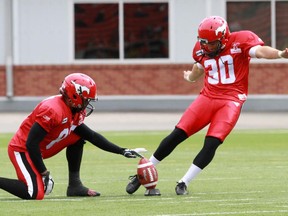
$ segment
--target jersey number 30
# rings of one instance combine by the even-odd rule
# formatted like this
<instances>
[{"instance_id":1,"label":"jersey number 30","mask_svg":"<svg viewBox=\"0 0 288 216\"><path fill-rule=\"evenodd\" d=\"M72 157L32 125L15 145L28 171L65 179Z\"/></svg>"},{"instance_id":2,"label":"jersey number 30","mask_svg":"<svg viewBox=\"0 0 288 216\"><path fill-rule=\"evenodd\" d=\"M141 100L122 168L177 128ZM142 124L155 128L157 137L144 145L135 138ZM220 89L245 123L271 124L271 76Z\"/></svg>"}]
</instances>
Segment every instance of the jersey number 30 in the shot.
<instances>
[{"instance_id":1,"label":"jersey number 30","mask_svg":"<svg viewBox=\"0 0 288 216\"><path fill-rule=\"evenodd\" d=\"M228 55L224 55L226 56L221 56L218 60L212 59L206 60L204 63L205 68L210 68L209 72L208 70L209 75L208 79L208 83L213 84L220 84L218 83L225 84L229 84L234 83L236 79L234 71L234 67L233 60L232 56Z\"/></svg>"}]
</instances>

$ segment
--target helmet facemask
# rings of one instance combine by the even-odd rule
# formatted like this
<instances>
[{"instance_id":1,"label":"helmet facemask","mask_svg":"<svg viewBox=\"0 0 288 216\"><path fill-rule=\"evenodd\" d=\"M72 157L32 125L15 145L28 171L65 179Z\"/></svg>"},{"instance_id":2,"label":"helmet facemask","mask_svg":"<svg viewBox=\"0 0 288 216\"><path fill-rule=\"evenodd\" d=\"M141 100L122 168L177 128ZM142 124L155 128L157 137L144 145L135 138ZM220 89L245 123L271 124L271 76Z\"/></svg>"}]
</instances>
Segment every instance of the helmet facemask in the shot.
<instances>
[{"instance_id":1,"label":"helmet facemask","mask_svg":"<svg viewBox=\"0 0 288 216\"><path fill-rule=\"evenodd\" d=\"M209 58L213 58L217 56L222 50L224 48L222 44L221 40L211 41L213 42L208 42L208 40L207 39L203 39L198 37L198 40L200 44L201 48L202 49L203 49L205 56L206 54ZM212 50L208 47L215 43L217 43L213 49L214 50Z\"/></svg>"},{"instance_id":2,"label":"helmet facemask","mask_svg":"<svg viewBox=\"0 0 288 216\"><path fill-rule=\"evenodd\" d=\"M86 117L88 117L95 109L95 107L89 102L94 102L98 100L96 97L96 99L92 99L90 98L86 99L81 95L83 103L82 102L82 107L80 111L82 111L86 110Z\"/></svg>"}]
</instances>

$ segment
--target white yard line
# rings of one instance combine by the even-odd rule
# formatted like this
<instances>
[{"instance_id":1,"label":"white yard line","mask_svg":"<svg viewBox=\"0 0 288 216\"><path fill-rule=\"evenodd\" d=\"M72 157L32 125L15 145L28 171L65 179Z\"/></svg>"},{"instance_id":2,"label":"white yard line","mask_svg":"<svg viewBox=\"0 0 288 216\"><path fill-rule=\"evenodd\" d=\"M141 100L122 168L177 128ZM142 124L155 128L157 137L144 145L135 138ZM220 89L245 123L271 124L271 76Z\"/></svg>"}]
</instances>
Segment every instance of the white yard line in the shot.
<instances>
[{"instance_id":1,"label":"white yard line","mask_svg":"<svg viewBox=\"0 0 288 216\"><path fill-rule=\"evenodd\" d=\"M258 214L263 214L280 213L287 213L288 211L288 210L274 210L268 211L262 210L264 211L246 211L228 212L211 212L201 213L183 214L173 214L155 215L156 216L200 216L217 215L235 215L239 214L243 215L243 214L247 215Z\"/></svg>"}]
</instances>

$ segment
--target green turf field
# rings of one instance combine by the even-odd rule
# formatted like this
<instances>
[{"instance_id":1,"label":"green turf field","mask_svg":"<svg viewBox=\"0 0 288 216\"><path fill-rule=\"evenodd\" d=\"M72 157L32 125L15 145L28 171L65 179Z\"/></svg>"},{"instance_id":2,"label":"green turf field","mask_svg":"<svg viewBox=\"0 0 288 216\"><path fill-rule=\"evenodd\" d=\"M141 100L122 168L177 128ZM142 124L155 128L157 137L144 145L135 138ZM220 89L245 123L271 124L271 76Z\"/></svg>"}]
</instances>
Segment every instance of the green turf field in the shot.
<instances>
[{"instance_id":1,"label":"green turf field","mask_svg":"<svg viewBox=\"0 0 288 216\"><path fill-rule=\"evenodd\" d=\"M219 149L212 163L189 185L189 196L177 196L174 190L176 183L184 174L189 167L195 154L201 149L204 132L195 135L177 147L175 151L158 166L159 181L157 186L163 195L156 197L144 197L145 188L141 188L133 195L126 194L125 189L129 175L135 174L137 164L139 159L127 159L122 156L104 152L89 144L85 146L81 175L83 183L87 186L92 187L102 193L101 197L91 198L69 198L65 197L67 182L67 166L64 151L50 159L46 160L46 165L50 170L55 182L54 192L41 201L26 201L12 196L4 191L0 190L0 215L40 215L47 216L72 215L79 216L88 215L111 216L115 215L120 216L138 215L149 216L181 216L240 215L279 216L288 215L288 131L233 131ZM150 152L144 154L148 159L159 143L169 133L160 131L152 132L106 132L101 133L112 141L122 146L131 148L144 147ZM7 155L7 144L12 134L0 134L0 176L15 178L15 173Z\"/></svg>"}]
</instances>

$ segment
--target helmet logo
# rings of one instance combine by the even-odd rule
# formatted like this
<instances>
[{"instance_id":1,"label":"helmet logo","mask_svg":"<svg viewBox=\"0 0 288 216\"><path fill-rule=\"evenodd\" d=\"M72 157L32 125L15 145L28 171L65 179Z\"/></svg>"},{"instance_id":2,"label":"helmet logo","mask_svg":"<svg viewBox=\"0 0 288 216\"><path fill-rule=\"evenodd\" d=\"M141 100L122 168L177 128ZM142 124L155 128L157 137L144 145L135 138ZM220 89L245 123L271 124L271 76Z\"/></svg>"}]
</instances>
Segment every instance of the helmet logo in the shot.
<instances>
[{"instance_id":1,"label":"helmet logo","mask_svg":"<svg viewBox=\"0 0 288 216\"><path fill-rule=\"evenodd\" d=\"M215 31L216 37L220 31L223 35L222 36L225 34L226 28L226 24L224 21L223 25L218 27Z\"/></svg>"},{"instance_id":2,"label":"helmet logo","mask_svg":"<svg viewBox=\"0 0 288 216\"><path fill-rule=\"evenodd\" d=\"M78 95L83 95L81 94L85 91L86 91L88 95L90 93L90 89L88 87L84 86L81 85L76 83L77 82L71 81L72 83L75 87L75 91L76 91Z\"/></svg>"}]
</instances>

